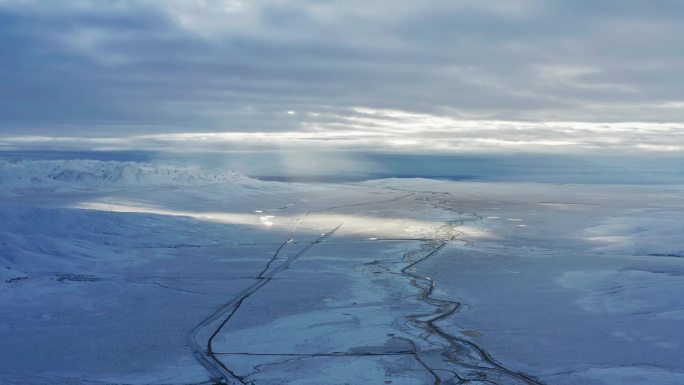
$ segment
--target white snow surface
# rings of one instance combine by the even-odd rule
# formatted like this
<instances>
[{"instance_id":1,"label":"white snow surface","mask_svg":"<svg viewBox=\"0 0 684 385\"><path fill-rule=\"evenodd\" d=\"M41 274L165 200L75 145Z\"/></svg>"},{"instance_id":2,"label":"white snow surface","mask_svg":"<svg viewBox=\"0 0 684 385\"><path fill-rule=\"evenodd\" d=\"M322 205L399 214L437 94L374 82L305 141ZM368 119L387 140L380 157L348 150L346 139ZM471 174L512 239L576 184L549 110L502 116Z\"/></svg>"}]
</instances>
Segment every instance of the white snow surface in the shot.
<instances>
[{"instance_id":1,"label":"white snow surface","mask_svg":"<svg viewBox=\"0 0 684 385\"><path fill-rule=\"evenodd\" d=\"M46 187L70 185L91 186L151 186L178 185L182 186L229 182L241 182L248 178L241 174L234 171L224 170L211 172L195 167L162 166L132 162L80 160L19 161L14 162L0 160L0 187L4 189L11 188Z\"/></svg>"},{"instance_id":2,"label":"white snow surface","mask_svg":"<svg viewBox=\"0 0 684 385\"><path fill-rule=\"evenodd\" d=\"M202 348L215 330L212 346L217 359L248 384L402 384L457 383L457 375L473 383L591 385L636 384L671 385L684 383L684 300L684 242L684 186L553 185L537 183L455 182L420 179L390 179L351 184L299 184L258 181L233 172L137 163L76 160L0 162L0 384L198 384L216 380L216 376L199 363L189 345L190 330L218 309L239 300L240 307L220 329L221 318L202 327L195 337ZM455 312L434 322L455 339L450 342L426 328L424 322L455 303L461 304ZM528 380L495 370L461 339L476 344L512 373L525 373ZM434 284L430 302L423 299L430 281Z\"/></svg>"}]
</instances>

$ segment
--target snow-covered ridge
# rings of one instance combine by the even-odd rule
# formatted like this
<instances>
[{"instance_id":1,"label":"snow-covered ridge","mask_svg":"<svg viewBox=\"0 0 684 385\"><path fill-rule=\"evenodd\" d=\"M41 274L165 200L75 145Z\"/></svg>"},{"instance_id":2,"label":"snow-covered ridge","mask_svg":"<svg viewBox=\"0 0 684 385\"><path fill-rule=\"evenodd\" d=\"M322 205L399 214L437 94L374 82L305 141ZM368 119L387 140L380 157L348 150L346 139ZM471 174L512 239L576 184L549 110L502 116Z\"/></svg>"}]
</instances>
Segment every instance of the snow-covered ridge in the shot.
<instances>
[{"instance_id":1,"label":"snow-covered ridge","mask_svg":"<svg viewBox=\"0 0 684 385\"><path fill-rule=\"evenodd\" d=\"M52 160L50 161L20 161L16 162L0 161L0 189L12 188L45 187L69 185L117 185L132 186L136 185L149 186L172 185L200 185L216 183L245 181L250 179L245 176L233 171L223 171L213 172L194 167L181 167L157 165L129 162L82 160Z\"/></svg>"}]
</instances>

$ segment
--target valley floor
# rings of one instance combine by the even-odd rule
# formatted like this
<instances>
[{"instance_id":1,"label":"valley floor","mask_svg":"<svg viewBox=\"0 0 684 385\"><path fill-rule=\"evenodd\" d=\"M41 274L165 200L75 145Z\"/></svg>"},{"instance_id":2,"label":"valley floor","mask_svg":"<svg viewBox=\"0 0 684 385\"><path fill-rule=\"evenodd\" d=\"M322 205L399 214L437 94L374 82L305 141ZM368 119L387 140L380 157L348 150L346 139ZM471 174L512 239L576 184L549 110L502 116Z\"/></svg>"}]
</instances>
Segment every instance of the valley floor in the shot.
<instances>
[{"instance_id":1,"label":"valley floor","mask_svg":"<svg viewBox=\"0 0 684 385\"><path fill-rule=\"evenodd\" d=\"M235 175L197 178L155 173L154 183L145 183L137 169L135 178L85 182L80 173L102 164L92 163L67 173L33 171L42 180L0 178L0 384L250 384L680 384L684 383L684 223L684 186L571 185L456 182L416 179L389 179L350 184L300 184L258 181Z\"/></svg>"}]
</instances>

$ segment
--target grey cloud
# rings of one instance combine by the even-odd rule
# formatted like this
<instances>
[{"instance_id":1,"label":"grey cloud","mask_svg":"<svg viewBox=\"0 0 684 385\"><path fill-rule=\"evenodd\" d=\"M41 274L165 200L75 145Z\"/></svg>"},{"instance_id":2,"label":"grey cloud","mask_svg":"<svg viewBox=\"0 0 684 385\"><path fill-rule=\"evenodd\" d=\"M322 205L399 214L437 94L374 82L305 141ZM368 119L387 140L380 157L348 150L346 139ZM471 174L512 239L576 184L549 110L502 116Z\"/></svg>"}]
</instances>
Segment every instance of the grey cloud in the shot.
<instances>
[{"instance_id":1,"label":"grey cloud","mask_svg":"<svg viewBox=\"0 0 684 385\"><path fill-rule=\"evenodd\" d=\"M684 117L683 98L684 38L683 7L681 1L488 1L328 1L209 1L205 2L161 1L0 1L0 134L98 134L198 131L286 132L311 127L307 112L318 112L328 117L343 116L356 106L402 110L460 118L530 121L635 121L680 122Z\"/></svg>"}]
</instances>

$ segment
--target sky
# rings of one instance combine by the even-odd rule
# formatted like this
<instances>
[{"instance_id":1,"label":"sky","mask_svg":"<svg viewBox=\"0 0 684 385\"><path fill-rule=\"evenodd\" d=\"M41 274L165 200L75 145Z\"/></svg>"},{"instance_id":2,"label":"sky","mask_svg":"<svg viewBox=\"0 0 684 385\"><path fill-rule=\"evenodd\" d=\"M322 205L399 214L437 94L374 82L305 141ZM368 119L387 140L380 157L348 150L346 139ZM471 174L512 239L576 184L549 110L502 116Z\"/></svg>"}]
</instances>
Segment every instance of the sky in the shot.
<instances>
[{"instance_id":1,"label":"sky","mask_svg":"<svg viewBox=\"0 0 684 385\"><path fill-rule=\"evenodd\" d=\"M585 0L560 1L392 0L367 1L193 0L0 0L0 150L40 145L59 147L88 146L99 149L146 148L190 145L207 149L271 146L304 146L378 149L398 151L475 152L482 151L577 152L610 149L626 152L681 152L684 148L684 11L683 1Z\"/></svg>"}]
</instances>

